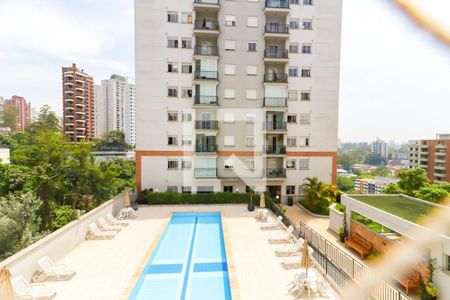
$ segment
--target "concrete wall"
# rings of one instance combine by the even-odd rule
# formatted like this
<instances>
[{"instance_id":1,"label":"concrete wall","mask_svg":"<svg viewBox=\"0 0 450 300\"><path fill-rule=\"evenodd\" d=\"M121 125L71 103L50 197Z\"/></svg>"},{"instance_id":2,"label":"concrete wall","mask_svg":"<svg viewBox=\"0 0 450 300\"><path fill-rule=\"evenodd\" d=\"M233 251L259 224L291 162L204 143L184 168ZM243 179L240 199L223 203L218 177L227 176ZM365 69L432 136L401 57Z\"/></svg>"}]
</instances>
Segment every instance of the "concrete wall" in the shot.
<instances>
[{"instance_id":1,"label":"concrete wall","mask_svg":"<svg viewBox=\"0 0 450 300\"><path fill-rule=\"evenodd\" d=\"M80 219L70 223L10 257L0 263L0 268L7 265L13 276L21 275L29 280L38 268L37 260L45 256L49 256L52 260L57 261L64 257L78 245L85 240L89 225L109 213L116 215L123 207L125 194L121 194L115 198L106 202L100 206L84 215Z\"/></svg>"},{"instance_id":2,"label":"concrete wall","mask_svg":"<svg viewBox=\"0 0 450 300\"><path fill-rule=\"evenodd\" d=\"M329 229L333 232L337 234L339 233L339 229L340 227L343 228L344 218L344 214L336 209L334 207L330 207L329 224Z\"/></svg>"}]
</instances>

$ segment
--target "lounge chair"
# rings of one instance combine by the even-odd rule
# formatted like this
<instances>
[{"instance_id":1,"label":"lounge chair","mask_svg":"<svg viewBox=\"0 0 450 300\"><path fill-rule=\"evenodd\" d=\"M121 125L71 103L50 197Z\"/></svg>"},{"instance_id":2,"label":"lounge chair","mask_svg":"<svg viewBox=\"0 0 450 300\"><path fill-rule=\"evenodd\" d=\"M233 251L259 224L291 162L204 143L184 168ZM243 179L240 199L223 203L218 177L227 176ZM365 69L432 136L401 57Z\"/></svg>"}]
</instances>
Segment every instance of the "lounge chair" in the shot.
<instances>
[{"instance_id":1,"label":"lounge chair","mask_svg":"<svg viewBox=\"0 0 450 300\"><path fill-rule=\"evenodd\" d=\"M63 264L55 264L48 256L41 258L38 262L38 264L42 271L49 277L56 277L57 280L67 280L73 277L76 273L77 272L71 269L67 266Z\"/></svg>"},{"instance_id":2,"label":"lounge chair","mask_svg":"<svg viewBox=\"0 0 450 300\"><path fill-rule=\"evenodd\" d=\"M283 257L281 260L281 264L285 269L289 269L300 268L301 258L301 256L291 256L289 257Z\"/></svg>"},{"instance_id":3,"label":"lounge chair","mask_svg":"<svg viewBox=\"0 0 450 300\"><path fill-rule=\"evenodd\" d=\"M282 222L282 216L278 216L276 219L261 226L259 227L262 229L273 229L285 227L284 226Z\"/></svg>"},{"instance_id":4,"label":"lounge chair","mask_svg":"<svg viewBox=\"0 0 450 300\"><path fill-rule=\"evenodd\" d=\"M111 239L115 236L116 232L114 231L101 231L95 223L91 223L89 226L90 232L90 236L88 236L88 238L90 237L93 239L97 238L106 239Z\"/></svg>"},{"instance_id":5,"label":"lounge chair","mask_svg":"<svg viewBox=\"0 0 450 300\"><path fill-rule=\"evenodd\" d=\"M269 241L288 241L292 239L293 238L292 234L294 229L292 225L282 232L279 232L269 237Z\"/></svg>"},{"instance_id":6,"label":"lounge chair","mask_svg":"<svg viewBox=\"0 0 450 300\"><path fill-rule=\"evenodd\" d=\"M40 299L38 300L45 299L52 299L56 296L56 292L50 289L43 284L39 283L35 283L31 284L27 282L23 276L18 276L12 279L12 284L14 291L16 295L16 299L25 300L32 299L30 300Z\"/></svg>"},{"instance_id":7,"label":"lounge chair","mask_svg":"<svg viewBox=\"0 0 450 300\"><path fill-rule=\"evenodd\" d=\"M289 283L288 286L288 293L289 293L297 299L302 294L306 287L304 282L301 277L297 274L295 274L294 279L294 280Z\"/></svg>"},{"instance_id":8,"label":"lounge chair","mask_svg":"<svg viewBox=\"0 0 450 300\"><path fill-rule=\"evenodd\" d=\"M106 216L107 220L110 224L114 225L127 226L129 225L129 222L122 220L117 219L110 213L109 212Z\"/></svg>"},{"instance_id":9,"label":"lounge chair","mask_svg":"<svg viewBox=\"0 0 450 300\"><path fill-rule=\"evenodd\" d=\"M288 244L280 245L275 249L275 253L278 255L283 254L292 255L298 253L302 248L304 241L302 238L299 238L296 242L292 244Z\"/></svg>"},{"instance_id":10,"label":"lounge chair","mask_svg":"<svg viewBox=\"0 0 450 300\"><path fill-rule=\"evenodd\" d=\"M114 231L119 232L123 229L122 228L121 226L108 224L103 217L100 217L98 220L98 222L100 225L102 231Z\"/></svg>"}]
</instances>

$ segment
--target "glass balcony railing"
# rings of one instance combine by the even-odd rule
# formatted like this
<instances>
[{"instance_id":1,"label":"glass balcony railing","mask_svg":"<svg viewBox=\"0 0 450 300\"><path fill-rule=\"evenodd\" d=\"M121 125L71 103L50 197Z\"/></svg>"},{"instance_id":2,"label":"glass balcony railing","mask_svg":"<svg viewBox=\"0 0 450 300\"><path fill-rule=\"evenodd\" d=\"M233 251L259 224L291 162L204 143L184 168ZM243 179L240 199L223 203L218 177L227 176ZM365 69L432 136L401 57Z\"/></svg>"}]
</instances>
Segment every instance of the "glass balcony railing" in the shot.
<instances>
[{"instance_id":1,"label":"glass balcony railing","mask_svg":"<svg viewBox=\"0 0 450 300\"><path fill-rule=\"evenodd\" d=\"M205 30L218 31L219 29L219 22L218 24L217 20L209 20L203 19L202 21L201 17L196 20L194 24L194 29L201 30Z\"/></svg>"},{"instance_id":2,"label":"glass balcony railing","mask_svg":"<svg viewBox=\"0 0 450 300\"><path fill-rule=\"evenodd\" d=\"M201 105L217 105L218 103L218 97L216 96L209 96L199 95L195 95L194 102L194 104Z\"/></svg>"},{"instance_id":3,"label":"glass balcony railing","mask_svg":"<svg viewBox=\"0 0 450 300\"><path fill-rule=\"evenodd\" d=\"M195 147L195 151L198 153L206 153L217 152L218 147L217 144L196 144Z\"/></svg>"},{"instance_id":4,"label":"glass balcony railing","mask_svg":"<svg viewBox=\"0 0 450 300\"><path fill-rule=\"evenodd\" d=\"M195 78L195 79L206 80L217 80L218 78L218 72L216 71L208 71L196 70L194 74Z\"/></svg>"},{"instance_id":5,"label":"glass balcony railing","mask_svg":"<svg viewBox=\"0 0 450 300\"><path fill-rule=\"evenodd\" d=\"M283 121L279 121L275 122L271 121L265 121L264 124L264 130L269 131L286 131L287 129L287 122Z\"/></svg>"},{"instance_id":6,"label":"glass balcony railing","mask_svg":"<svg viewBox=\"0 0 450 300\"><path fill-rule=\"evenodd\" d=\"M287 98L281 97L265 97L263 103L264 107L287 107Z\"/></svg>"},{"instance_id":7,"label":"glass balcony railing","mask_svg":"<svg viewBox=\"0 0 450 300\"><path fill-rule=\"evenodd\" d=\"M194 0L194 4L206 4L219 5L219 0Z\"/></svg>"},{"instance_id":8,"label":"glass balcony railing","mask_svg":"<svg viewBox=\"0 0 450 300\"><path fill-rule=\"evenodd\" d=\"M264 147L264 152L267 154L286 154L286 146L271 146L267 145L265 146Z\"/></svg>"},{"instance_id":9,"label":"glass balcony railing","mask_svg":"<svg viewBox=\"0 0 450 300\"><path fill-rule=\"evenodd\" d=\"M264 78L264 82L275 83L287 83L288 81L288 75L285 73L265 73Z\"/></svg>"},{"instance_id":10,"label":"glass balcony railing","mask_svg":"<svg viewBox=\"0 0 450 300\"><path fill-rule=\"evenodd\" d=\"M267 168L264 173L266 176L266 178L285 178L286 176L286 169L284 168Z\"/></svg>"},{"instance_id":11,"label":"glass balcony railing","mask_svg":"<svg viewBox=\"0 0 450 300\"><path fill-rule=\"evenodd\" d=\"M215 46L200 45L196 45L194 49L194 54L197 55L213 56L217 56L218 54L218 48Z\"/></svg>"},{"instance_id":12,"label":"glass balcony railing","mask_svg":"<svg viewBox=\"0 0 450 300\"><path fill-rule=\"evenodd\" d=\"M265 32L268 33L287 34L289 34L289 25L285 24L271 23L267 23L265 26Z\"/></svg>"},{"instance_id":13,"label":"glass balcony railing","mask_svg":"<svg viewBox=\"0 0 450 300\"><path fill-rule=\"evenodd\" d=\"M217 169L215 168L194 168L194 177L199 178L213 178L217 177Z\"/></svg>"},{"instance_id":14,"label":"glass balcony railing","mask_svg":"<svg viewBox=\"0 0 450 300\"><path fill-rule=\"evenodd\" d=\"M289 9L289 0L266 0L265 6L268 8L284 8Z\"/></svg>"},{"instance_id":15,"label":"glass balcony railing","mask_svg":"<svg viewBox=\"0 0 450 300\"><path fill-rule=\"evenodd\" d=\"M289 58L287 49L277 49L279 50L272 49L268 48L270 49L265 49L265 58L271 58L278 59Z\"/></svg>"},{"instance_id":16,"label":"glass balcony railing","mask_svg":"<svg viewBox=\"0 0 450 300\"><path fill-rule=\"evenodd\" d=\"M202 121L204 120L198 120L196 121L195 122L195 128L198 129L208 129L217 130L218 128L218 121L216 120Z\"/></svg>"}]
</instances>

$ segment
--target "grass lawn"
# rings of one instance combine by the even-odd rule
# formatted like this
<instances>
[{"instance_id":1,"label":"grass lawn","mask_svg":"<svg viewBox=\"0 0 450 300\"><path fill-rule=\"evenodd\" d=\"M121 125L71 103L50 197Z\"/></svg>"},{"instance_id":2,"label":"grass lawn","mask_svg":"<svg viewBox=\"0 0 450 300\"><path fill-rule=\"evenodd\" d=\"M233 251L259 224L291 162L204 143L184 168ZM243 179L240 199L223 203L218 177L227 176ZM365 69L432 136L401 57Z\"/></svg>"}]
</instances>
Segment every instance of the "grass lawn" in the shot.
<instances>
[{"instance_id":1,"label":"grass lawn","mask_svg":"<svg viewBox=\"0 0 450 300\"><path fill-rule=\"evenodd\" d=\"M416 223L424 216L428 215L434 207L433 206L411 200L404 197L398 196L373 196L351 195L350 197L382 210L407 220Z\"/></svg>"}]
</instances>

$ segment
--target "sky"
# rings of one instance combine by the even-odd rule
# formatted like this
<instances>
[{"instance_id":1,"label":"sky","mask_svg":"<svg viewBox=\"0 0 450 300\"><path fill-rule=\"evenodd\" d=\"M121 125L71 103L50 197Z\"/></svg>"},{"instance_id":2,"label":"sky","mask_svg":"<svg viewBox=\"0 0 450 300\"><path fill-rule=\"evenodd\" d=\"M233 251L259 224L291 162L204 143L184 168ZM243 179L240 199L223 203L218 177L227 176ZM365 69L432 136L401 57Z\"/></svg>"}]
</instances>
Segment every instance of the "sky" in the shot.
<instances>
[{"instance_id":1,"label":"sky","mask_svg":"<svg viewBox=\"0 0 450 300\"><path fill-rule=\"evenodd\" d=\"M379 137L387 141L406 141L411 139L432 138L438 133L450 132L450 46L443 45L435 37L419 28L389 0L344 0L342 35L339 125L339 138L343 141L371 141ZM62 115L61 66L69 66L74 62L95 78L96 84L115 73L134 78L133 0L0 0L0 96L7 98L13 95L25 96L37 109L47 103L58 115ZM429 0L422 9L442 21L449 27L450 0ZM421 4L425 1L410 0Z\"/></svg>"}]
</instances>

